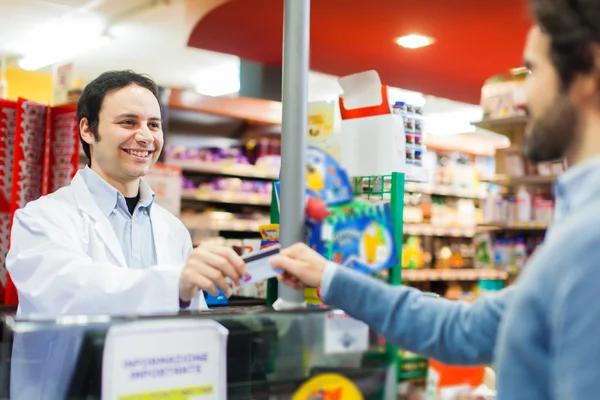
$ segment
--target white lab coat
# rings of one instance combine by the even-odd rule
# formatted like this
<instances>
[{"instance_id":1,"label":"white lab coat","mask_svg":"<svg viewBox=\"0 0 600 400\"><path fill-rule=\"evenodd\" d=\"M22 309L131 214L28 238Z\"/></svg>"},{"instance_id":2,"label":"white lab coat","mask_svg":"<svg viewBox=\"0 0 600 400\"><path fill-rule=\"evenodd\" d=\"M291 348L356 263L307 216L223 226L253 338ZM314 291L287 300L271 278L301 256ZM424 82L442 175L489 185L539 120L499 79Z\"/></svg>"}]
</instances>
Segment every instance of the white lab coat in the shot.
<instances>
[{"instance_id":1,"label":"white lab coat","mask_svg":"<svg viewBox=\"0 0 600 400\"><path fill-rule=\"evenodd\" d=\"M30 203L15 213L11 236L11 247L5 263L19 294L19 315L25 319L29 315L41 316L106 314L115 315L174 313L179 312L179 297L178 292L180 273L192 249L191 237L185 226L173 215L155 203L150 209L158 265L144 270L127 268L121 246L108 219L102 214L79 172L68 186ZM71 378L86 327L77 325L68 327L38 324L36 329L15 332L11 366L11 399L35 400L64 398ZM192 301L191 309L208 309L201 293Z\"/></svg>"},{"instance_id":2,"label":"white lab coat","mask_svg":"<svg viewBox=\"0 0 600 400\"><path fill-rule=\"evenodd\" d=\"M190 234L179 219L154 202L151 208L152 226L158 265L145 269L132 269L128 268L119 242L109 221L96 204L83 179L78 172L70 185L30 203L15 213L11 235L11 247L6 259L6 266L19 294L19 315L36 314L53 315L78 314L82 315L97 314L123 315L140 314L173 313L179 310L179 285L180 273L192 249ZM207 309L204 298L200 293L192 303L192 309Z\"/></svg>"}]
</instances>

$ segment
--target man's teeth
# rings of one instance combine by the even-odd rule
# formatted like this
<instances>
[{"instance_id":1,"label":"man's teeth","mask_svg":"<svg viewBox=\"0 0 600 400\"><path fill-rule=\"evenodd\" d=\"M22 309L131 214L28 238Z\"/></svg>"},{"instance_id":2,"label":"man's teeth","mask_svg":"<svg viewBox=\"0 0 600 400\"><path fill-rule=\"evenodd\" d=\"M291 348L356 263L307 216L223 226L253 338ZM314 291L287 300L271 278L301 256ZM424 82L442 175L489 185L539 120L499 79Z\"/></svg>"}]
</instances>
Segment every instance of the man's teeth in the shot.
<instances>
[{"instance_id":1,"label":"man's teeth","mask_svg":"<svg viewBox=\"0 0 600 400\"><path fill-rule=\"evenodd\" d=\"M149 155L149 151L140 151L128 150L128 154L129 153L135 156L142 157L146 157Z\"/></svg>"}]
</instances>

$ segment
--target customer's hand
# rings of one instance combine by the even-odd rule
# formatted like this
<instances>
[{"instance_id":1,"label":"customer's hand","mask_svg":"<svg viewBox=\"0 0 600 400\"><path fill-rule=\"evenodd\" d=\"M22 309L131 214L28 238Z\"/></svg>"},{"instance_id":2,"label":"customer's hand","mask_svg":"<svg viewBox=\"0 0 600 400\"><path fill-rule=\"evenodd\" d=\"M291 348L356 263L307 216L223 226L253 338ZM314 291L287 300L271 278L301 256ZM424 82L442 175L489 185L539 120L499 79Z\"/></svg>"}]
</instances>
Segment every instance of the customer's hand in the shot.
<instances>
[{"instance_id":1,"label":"customer's hand","mask_svg":"<svg viewBox=\"0 0 600 400\"><path fill-rule=\"evenodd\" d=\"M274 268L282 270L283 274L279 278L284 283L296 289L302 289L306 287L317 287L319 286L328 261L304 243L299 243L282 250L279 255L271 260L271 264Z\"/></svg>"},{"instance_id":2,"label":"customer's hand","mask_svg":"<svg viewBox=\"0 0 600 400\"><path fill-rule=\"evenodd\" d=\"M230 288L225 278L228 277L237 285L239 286L240 278L248 274L244 261L232 248L222 246L208 245L204 245L194 249L190 255L186 264L182 271L180 278L179 291L180 300L184 302L188 302L201 290L207 291L216 297L219 287L228 298L230 295Z\"/></svg>"}]
</instances>

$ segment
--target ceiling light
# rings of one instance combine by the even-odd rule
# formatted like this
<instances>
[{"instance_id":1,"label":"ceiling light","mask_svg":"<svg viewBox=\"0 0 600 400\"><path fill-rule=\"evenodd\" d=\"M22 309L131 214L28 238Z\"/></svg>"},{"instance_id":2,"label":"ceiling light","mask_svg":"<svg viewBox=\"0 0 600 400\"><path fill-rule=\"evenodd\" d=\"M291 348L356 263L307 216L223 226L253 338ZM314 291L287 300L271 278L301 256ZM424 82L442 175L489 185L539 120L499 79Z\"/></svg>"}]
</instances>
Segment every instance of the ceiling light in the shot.
<instances>
[{"instance_id":1,"label":"ceiling light","mask_svg":"<svg viewBox=\"0 0 600 400\"><path fill-rule=\"evenodd\" d=\"M217 97L237 93L240 89L240 66L239 61L216 65L208 68L201 71L192 78L197 92L203 95Z\"/></svg>"},{"instance_id":2,"label":"ceiling light","mask_svg":"<svg viewBox=\"0 0 600 400\"><path fill-rule=\"evenodd\" d=\"M414 49L428 46L434 43L435 41L434 39L429 37L417 34L409 34L411 35L404 36L397 39L396 38L396 42L399 46L407 48Z\"/></svg>"},{"instance_id":3,"label":"ceiling light","mask_svg":"<svg viewBox=\"0 0 600 400\"><path fill-rule=\"evenodd\" d=\"M19 65L22 69L35 70L53 64L69 61L78 55L105 45L110 41L110 37L103 35L106 23L98 17L72 16L56 19L35 29L20 37L8 46L11 51L22 56Z\"/></svg>"}]
</instances>

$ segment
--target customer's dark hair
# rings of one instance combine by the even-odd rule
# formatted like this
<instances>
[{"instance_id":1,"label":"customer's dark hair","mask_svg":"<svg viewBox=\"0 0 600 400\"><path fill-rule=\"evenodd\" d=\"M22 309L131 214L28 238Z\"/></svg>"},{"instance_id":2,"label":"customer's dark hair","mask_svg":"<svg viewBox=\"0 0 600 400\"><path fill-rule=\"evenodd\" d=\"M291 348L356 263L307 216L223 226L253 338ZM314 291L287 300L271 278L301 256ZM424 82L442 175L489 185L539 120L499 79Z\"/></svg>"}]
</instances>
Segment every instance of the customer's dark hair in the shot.
<instances>
[{"instance_id":1,"label":"customer's dark hair","mask_svg":"<svg viewBox=\"0 0 600 400\"><path fill-rule=\"evenodd\" d=\"M577 74L591 71L594 66L594 59L591 46L594 43L600 44L600 0L532 0L534 17L543 31L549 35L551 43L551 56L560 78L563 89L567 89Z\"/></svg>"},{"instance_id":2,"label":"customer's dark hair","mask_svg":"<svg viewBox=\"0 0 600 400\"><path fill-rule=\"evenodd\" d=\"M124 70L120 71L110 71L103 73L86 86L78 101L76 114L79 125L83 117L87 118L90 130L93 134L96 141L100 141L100 136L98 130L99 120L99 116L103 101L106 95L133 84L150 90L159 101L158 88L154 81L150 78L144 75L138 74L130 70ZM80 140L85 154L91 162L90 151L90 145L83 140L80 133Z\"/></svg>"}]
</instances>

